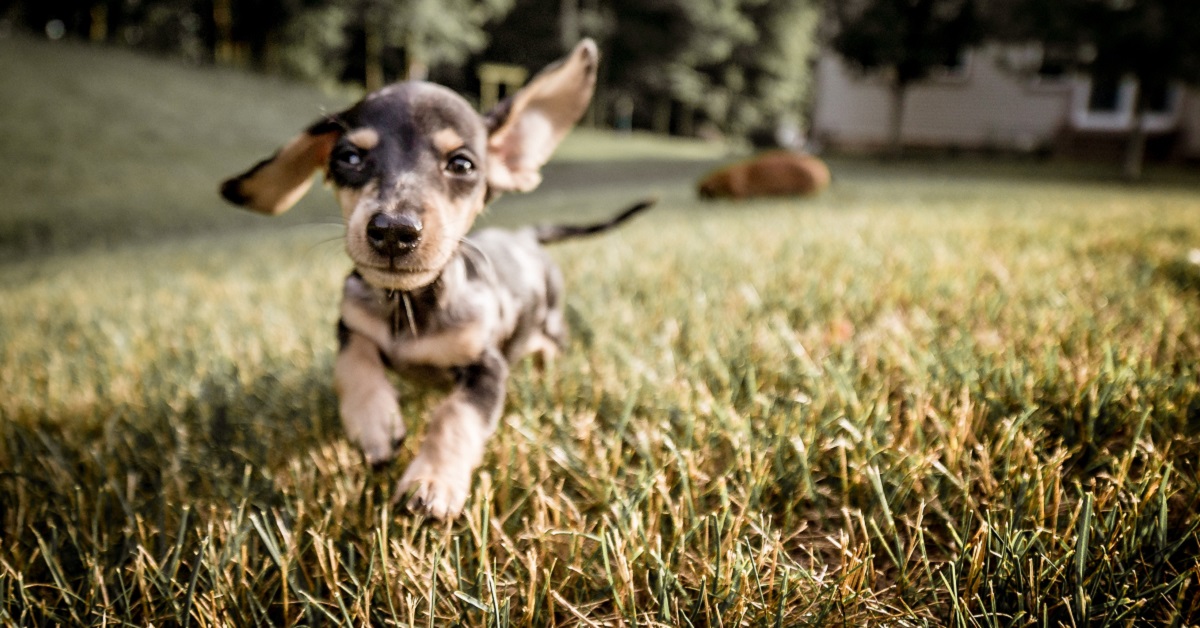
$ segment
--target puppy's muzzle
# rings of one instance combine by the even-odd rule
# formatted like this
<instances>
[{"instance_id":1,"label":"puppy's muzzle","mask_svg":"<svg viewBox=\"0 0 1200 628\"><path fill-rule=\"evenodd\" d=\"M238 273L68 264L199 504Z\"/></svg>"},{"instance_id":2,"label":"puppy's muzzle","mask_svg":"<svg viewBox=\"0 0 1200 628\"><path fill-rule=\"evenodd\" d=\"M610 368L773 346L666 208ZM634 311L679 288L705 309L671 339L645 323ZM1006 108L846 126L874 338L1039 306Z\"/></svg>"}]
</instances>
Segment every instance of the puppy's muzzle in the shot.
<instances>
[{"instance_id":1,"label":"puppy's muzzle","mask_svg":"<svg viewBox=\"0 0 1200 628\"><path fill-rule=\"evenodd\" d=\"M389 258L394 258L407 253L416 248L422 236L423 225L418 217L406 214L400 214L396 215L380 212L371 217L366 229L367 239L371 247L380 255Z\"/></svg>"}]
</instances>

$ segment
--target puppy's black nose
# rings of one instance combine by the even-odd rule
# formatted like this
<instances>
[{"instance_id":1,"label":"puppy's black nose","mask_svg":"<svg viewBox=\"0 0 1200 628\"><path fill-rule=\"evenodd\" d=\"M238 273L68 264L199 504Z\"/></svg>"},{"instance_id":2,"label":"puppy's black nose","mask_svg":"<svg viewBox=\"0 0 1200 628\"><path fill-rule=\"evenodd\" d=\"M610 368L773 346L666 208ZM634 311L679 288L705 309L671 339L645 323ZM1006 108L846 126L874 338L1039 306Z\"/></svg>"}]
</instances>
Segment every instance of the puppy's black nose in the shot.
<instances>
[{"instance_id":1,"label":"puppy's black nose","mask_svg":"<svg viewBox=\"0 0 1200 628\"><path fill-rule=\"evenodd\" d=\"M381 212L374 214L368 224L366 230L367 239L372 247L381 255L392 257L405 253L415 248L420 240L423 226L419 218L406 214L392 215Z\"/></svg>"}]
</instances>

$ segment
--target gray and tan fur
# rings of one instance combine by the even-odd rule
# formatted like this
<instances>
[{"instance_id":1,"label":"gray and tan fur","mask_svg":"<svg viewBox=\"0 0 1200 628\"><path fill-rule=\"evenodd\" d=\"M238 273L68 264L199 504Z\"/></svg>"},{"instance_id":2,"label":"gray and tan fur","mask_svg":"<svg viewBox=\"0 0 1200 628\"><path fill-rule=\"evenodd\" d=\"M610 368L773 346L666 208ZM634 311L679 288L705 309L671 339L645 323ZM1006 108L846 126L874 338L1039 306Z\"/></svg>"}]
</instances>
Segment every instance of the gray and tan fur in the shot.
<instances>
[{"instance_id":1,"label":"gray and tan fur","mask_svg":"<svg viewBox=\"0 0 1200 628\"><path fill-rule=\"evenodd\" d=\"M584 227L548 226L511 231L490 229L467 235L476 217L498 193L532 191L541 181L540 169L584 112L594 90L598 54L594 43L586 39L562 60L546 68L515 95L481 117L461 97L444 87L424 82L402 82L373 93L345 111L318 120L271 157L224 183L220 192L230 202L273 215L287 210L308 191L313 173L322 169L334 188L346 226L346 249L356 268L345 282L338 332L340 348L335 364L335 383L344 430L373 466L390 462L407 432L387 371L450 383L450 392L430 413L426 438L400 480L396 496L409 495L410 510L441 519L457 517L466 503L473 474L502 412L510 364L532 353L550 360L565 341L561 275L540 244L609 229L652 203L639 203L606 223Z\"/></svg>"}]
</instances>

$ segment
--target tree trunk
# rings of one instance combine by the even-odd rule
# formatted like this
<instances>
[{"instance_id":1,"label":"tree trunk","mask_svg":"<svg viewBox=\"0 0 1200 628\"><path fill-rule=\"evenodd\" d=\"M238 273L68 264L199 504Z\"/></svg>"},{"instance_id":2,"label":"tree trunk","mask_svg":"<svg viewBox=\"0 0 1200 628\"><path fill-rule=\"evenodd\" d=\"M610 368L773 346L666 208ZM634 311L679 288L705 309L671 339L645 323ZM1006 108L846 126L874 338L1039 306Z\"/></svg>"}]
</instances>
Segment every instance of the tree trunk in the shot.
<instances>
[{"instance_id":1,"label":"tree trunk","mask_svg":"<svg viewBox=\"0 0 1200 628\"><path fill-rule=\"evenodd\" d=\"M903 149L902 136L904 114L908 84L899 80L894 80L891 86L891 112L889 124L889 132L887 150L887 155L891 158L899 158L902 154Z\"/></svg>"},{"instance_id":2,"label":"tree trunk","mask_svg":"<svg viewBox=\"0 0 1200 628\"><path fill-rule=\"evenodd\" d=\"M98 3L93 5L90 11L90 17L91 21L89 31L89 39L94 43L102 43L106 41L108 37L108 14L107 5L103 3Z\"/></svg>"},{"instance_id":3,"label":"tree trunk","mask_svg":"<svg viewBox=\"0 0 1200 628\"><path fill-rule=\"evenodd\" d=\"M663 135L669 135L671 128L672 100L668 97L661 97L657 102L652 123L654 132Z\"/></svg>"},{"instance_id":4,"label":"tree trunk","mask_svg":"<svg viewBox=\"0 0 1200 628\"><path fill-rule=\"evenodd\" d=\"M375 11L368 10L365 14L364 21L365 54L364 63L364 83L367 91L372 92L382 87L384 82L383 61L383 37L382 28Z\"/></svg>"},{"instance_id":5,"label":"tree trunk","mask_svg":"<svg viewBox=\"0 0 1200 628\"><path fill-rule=\"evenodd\" d=\"M235 56L232 29L233 21L231 0L213 0L213 19L215 34L214 59L217 63L227 65L233 62Z\"/></svg>"},{"instance_id":6,"label":"tree trunk","mask_svg":"<svg viewBox=\"0 0 1200 628\"><path fill-rule=\"evenodd\" d=\"M428 65L421 54L417 36L410 32L406 38L405 47L406 69L405 80L413 80L422 81L427 79L429 70Z\"/></svg>"},{"instance_id":7,"label":"tree trunk","mask_svg":"<svg viewBox=\"0 0 1200 628\"><path fill-rule=\"evenodd\" d=\"M679 127L679 135L686 137L695 137L695 107L689 104L685 104L678 123Z\"/></svg>"},{"instance_id":8,"label":"tree trunk","mask_svg":"<svg viewBox=\"0 0 1200 628\"><path fill-rule=\"evenodd\" d=\"M1144 97L1145 90L1141 89L1141 81L1135 88L1135 104L1132 122L1125 148L1122 172L1124 178L1128 181L1137 181L1141 179L1145 157L1146 143L1145 113L1146 105Z\"/></svg>"}]
</instances>

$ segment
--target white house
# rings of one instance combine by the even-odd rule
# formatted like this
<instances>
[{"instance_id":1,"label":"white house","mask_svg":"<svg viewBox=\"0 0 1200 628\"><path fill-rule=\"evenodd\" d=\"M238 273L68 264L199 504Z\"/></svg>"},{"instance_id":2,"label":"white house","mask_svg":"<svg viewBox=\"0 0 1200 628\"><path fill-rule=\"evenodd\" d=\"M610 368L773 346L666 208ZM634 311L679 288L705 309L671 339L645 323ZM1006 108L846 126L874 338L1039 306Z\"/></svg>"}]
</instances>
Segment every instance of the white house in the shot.
<instances>
[{"instance_id":1,"label":"white house","mask_svg":"<svg viewBox=\"0 0 1200 628\"><path fill-rule=\"evenodd\" d=\"M967 52L958 66L909 87L901 130L902 144L915 147L1010 150L1024 152L1055 149L1078 139L1118 140L1133 126L1137 82L1132 79L1096 86L1090 77L1049 71L1039 48L987 45ZM875 150L887 144L892 95L884 78L859 74L832 51L825 50L816 65L816 86L811 135L826 147L846 151ZM1175 84L1152 96L1145 127L1149 136L1168 138L1171 155L1192 159L1200 158L1200 90Z\"/></svg>"}]
</instances>

